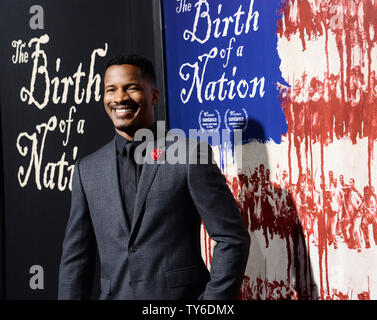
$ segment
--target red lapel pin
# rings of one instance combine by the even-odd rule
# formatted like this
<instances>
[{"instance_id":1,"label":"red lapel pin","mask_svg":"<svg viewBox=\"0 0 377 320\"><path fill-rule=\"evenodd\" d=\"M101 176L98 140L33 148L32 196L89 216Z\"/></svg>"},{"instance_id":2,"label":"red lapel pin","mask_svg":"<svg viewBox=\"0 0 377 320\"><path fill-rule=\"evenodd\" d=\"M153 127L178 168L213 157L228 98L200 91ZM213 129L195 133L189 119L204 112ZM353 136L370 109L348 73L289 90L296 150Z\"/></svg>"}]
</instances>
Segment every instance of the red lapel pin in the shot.
<instances>
[{"instance_id":1,"label":"red lapel pin","mask_svg":"<svg viewBox=\"0 0 377 320\"><path fill-rule=\"evenodd\" d=\"M155 160L158 160L161 156L163 154L163 150L159 148L155 148L151 153L151 157Z\"/></svg>"}]
</instances>

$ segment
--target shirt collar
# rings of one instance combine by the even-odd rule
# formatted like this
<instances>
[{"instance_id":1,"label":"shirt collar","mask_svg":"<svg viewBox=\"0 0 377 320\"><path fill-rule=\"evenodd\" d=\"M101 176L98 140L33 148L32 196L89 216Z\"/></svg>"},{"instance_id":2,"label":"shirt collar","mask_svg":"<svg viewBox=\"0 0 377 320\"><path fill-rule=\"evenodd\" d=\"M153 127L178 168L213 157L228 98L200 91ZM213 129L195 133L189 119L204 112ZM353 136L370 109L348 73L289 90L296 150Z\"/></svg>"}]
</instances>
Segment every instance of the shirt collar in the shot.
<instances>
[{"instance_id":1,"label":"shirt collar","mask_svg":"<svg viewBox=\"0 0 377 320\"><path fill-rule=\"evenodd\" d=\"M129 140L120 135L117 131L116 134L116 149L119 154L123 154L124 149L126 146L126 144L132 144L137 145L141 143L141 142L138 141L138 142L131 140ZM150 128L149 126L150 131L151 129L156 139L156 135L157 127L156 122L154 122Z\"/></svg>"},{"instance_id":2,"label":"shirt collar","mask_svg":"<svg viewBox=\"0 0 377 320\"><path fill-rule=\"evenodd\" d=\"M120 135L117 131L116 134L116 149L119 154L122 154L125 147L127 143L131 143L133 142L129 140Z\"/></svg>"}]
</instances>

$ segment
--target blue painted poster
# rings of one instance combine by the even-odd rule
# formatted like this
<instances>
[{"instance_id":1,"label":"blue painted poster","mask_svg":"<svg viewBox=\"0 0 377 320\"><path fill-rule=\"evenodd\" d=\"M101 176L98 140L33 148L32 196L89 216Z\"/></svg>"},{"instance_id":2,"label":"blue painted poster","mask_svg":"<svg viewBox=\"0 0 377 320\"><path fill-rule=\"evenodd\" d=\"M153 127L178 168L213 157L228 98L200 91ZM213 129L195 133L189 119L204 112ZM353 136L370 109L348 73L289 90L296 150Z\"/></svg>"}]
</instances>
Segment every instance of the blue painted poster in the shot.
<instances>
[{"instance_id":1,"label":"blue painted poster","mask_svg":"<svg viewBox=\"0 0 377 320\"><path fill-rule=\"evenodd\" d=\"M170 127L183 129L187 135L192 128L207 133L242 130L242 145L227 148L222 142L212 144L215 156L238 205L251 239L251 250L239 297L243 299L331 299L336 300L377 299L377 272L372 268L377 260L377 161L376 153L377 125L377 2L370 0L347 1L343 0L163 0L163 6L168 102ZM210 267L214 243L204 231L202 237L203 258Z\"/></svg>"},{"instance_id":2,"label":"blue painted poster","mask_svg":"<svg viewBox=\"0 0 377 320\"><path fill-rule=\"evenodd\" d=\"M230 1L208 0L168 0L163 2L165 35L168 98L170 127L186 130L195 129L208 132L226 129L232 132L236 129L243 129L243 143L254 139L265 141L272 140L278 143L288 127L280 104L277 83L284 82L279 69L280 61L277 51L276 21L277 17L277 1L248 1L236 0Z\"/></svg>"}]
</instances>

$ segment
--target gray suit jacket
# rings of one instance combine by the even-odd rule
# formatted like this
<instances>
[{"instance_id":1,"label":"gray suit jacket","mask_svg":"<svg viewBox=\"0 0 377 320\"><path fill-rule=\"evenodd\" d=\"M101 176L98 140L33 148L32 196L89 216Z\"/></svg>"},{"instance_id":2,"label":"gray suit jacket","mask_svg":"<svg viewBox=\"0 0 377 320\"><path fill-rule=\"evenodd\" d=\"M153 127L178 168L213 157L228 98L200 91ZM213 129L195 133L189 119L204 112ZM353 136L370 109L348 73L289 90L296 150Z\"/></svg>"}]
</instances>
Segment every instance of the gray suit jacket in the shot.
<instances>
[{"instance_id":1,"label":"gray suit jacket","mask_svg":"<svg viewBox=\"0 0 377 320\"><path fill-rule=\"evenodd\" d=\"M97 247L100 259L101 299L236 299L242 280L248 257L250 239L234 199L226 184L225 179L216 164L167 164L145 163L141 175L135 203L135 208L132 225L128 224L121 197L117 169L115 138L99 150L76 163L73 179L71 209L64 241L59 273L59 299L86 299L90 293ZM201 257L200 237L201 219L211 238L216 241L210 274ZM201 156L198 152L195 156Z\"/></svg>"}]
</instances>

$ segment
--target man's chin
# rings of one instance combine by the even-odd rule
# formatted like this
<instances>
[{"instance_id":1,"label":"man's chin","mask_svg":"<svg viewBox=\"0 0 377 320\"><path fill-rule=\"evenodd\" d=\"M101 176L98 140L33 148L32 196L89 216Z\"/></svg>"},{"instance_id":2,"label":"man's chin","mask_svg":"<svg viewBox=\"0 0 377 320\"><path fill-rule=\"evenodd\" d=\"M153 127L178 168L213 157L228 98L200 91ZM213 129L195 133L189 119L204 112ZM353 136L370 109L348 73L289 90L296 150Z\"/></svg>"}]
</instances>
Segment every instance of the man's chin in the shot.
<instances>
[{"instance_id":1,"label":"man's chin","mask_svg":"<svg viewBox=\"0 0 377 320\"><path fill-rule=\"evenodd\" d=\"M130 124L128 125L115 125L115 128L120 131L125 133L130 134L134 133L136 129L134 125Z\"/></svg>"}]
</instances>

